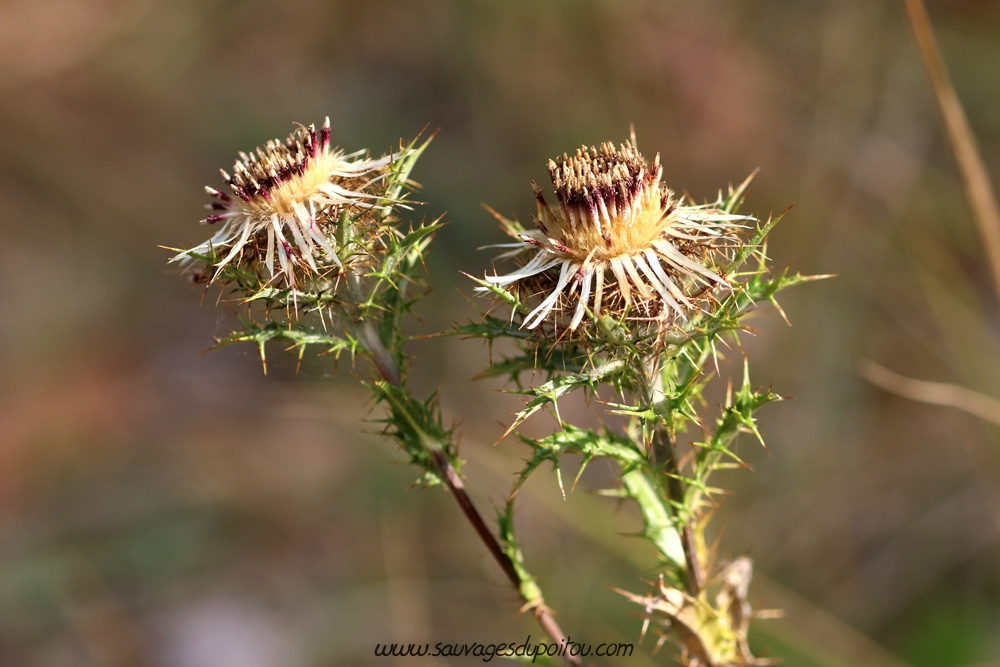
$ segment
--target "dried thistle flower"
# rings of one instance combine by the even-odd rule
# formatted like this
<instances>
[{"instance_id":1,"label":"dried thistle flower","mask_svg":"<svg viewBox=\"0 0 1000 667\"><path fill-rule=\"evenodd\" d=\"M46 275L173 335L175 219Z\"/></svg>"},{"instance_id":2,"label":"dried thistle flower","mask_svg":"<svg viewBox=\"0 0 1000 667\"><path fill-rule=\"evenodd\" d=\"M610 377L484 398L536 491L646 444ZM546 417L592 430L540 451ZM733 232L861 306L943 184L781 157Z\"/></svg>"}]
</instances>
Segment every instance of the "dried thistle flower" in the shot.
<instances>
[{"instance_id":1,"label":"dried thistle flower","mask_svg":"<svg viewBox=\"0 0 1000 667\"><path fill-rule=\"evenodd\" d=\"M535 230L528 231L501 217L507 232L519 240L501 258L514 256L533 249L536 253L518 269L504 275L486 276L486 282L501 289L514 284L525 299L544 293L544 298L523 318L522 326L533 330L550 317L556 322L572 311L568 327L575 330L589 311L595 321L603 312L617 318L658 317L665 321L682 320L697 307L698 297L717 287L730 287L723 275L713 269L713 255L727 253L736 241L734 234L742 221L755 221L753 217L733 215L721 208L721 199L714 204L692 205L659 182L662 172L658 154L650 165L635 148L634 139L615 148L609 141L593 148L582 147L573 155L550 160L548 166L558 205L551 208L537 184L532 183L538 206ZM697 284L704 286L697 294L693 291ZM478 289L492 292L490 285Z\"/></svg>"},{"instance_id":2,"label":"dried thistle flower","mask_svg":"<svg viewBox=\"0 0 1000 667\"><path fill-rule=\"evenodd\" d=\"M200 222L210 225L221 223L221 228L208 240L175 256L172 261L206 260L214 270L209 282L219 280L227 266L235 263L253 275L261 275L268 285L295 290L305 277L327 277L344 268L344 260L338 254L336 231L339 217L347 209L374 209L385 204L385 187L380 187L398 153L373 159L364 151L348 154L330 147L330 123L328 117L321 129L299 126L285 141L273 140L250 154L240 152L231 175L222 170L222 175L233 195L206 186L214 201L205 207L214 212Z\"/></svg>"}]
</instances>

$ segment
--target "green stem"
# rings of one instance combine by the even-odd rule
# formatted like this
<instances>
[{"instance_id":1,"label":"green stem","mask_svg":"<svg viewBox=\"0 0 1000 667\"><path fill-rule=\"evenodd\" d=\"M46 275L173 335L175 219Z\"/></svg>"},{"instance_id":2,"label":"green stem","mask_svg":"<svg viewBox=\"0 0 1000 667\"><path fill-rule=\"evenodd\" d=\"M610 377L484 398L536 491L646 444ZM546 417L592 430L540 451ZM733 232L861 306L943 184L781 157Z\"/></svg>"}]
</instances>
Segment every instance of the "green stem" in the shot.
<instances>
[{"instance_id":1,"label":"green stem","mask_svg":"<svg viewBox=\"0 0 1000 667\"><path fill-rule=\"evenodd\" d=\"M363 346L370 353L370 360L382 378L390 384L400 388L403 384L403 379L399 368L392 356L384 346L371 320L366 320L363 325L358 328L357 335Z\"/></svg>"},{"instance_id":2,"label":"green stem","mask_svg":"<svg viewBox=\"0 0 1000 667\"><path fill-rule=\"evenodd\" d=\"M661 555L680 571L685 570L686 556L682 541L674 520L664 505L652 482L647 477L645 471L637 468L623 474L622 481L629 495L639 505L645 526L645 535L653 541Z\"/></svg>"},{"instance_id":3,"label":"green stem","mask_svg":"<svg viewBox=\"0 0 1000 667\"><path fill-rule=\"evenodd\" d=\"M452 443L434 434L441 429L435 424L424 420L427 411L409 405L413 400L405 388L399 370L375 333L374 327L365 326L362 341L365 345L373 341L379 345L374 349L366 348L371 361L390 388L383 388L380 393L388 403L396 425L406 426L413 441L410 445L422 451L410 453L419 459L431 458L426 464L446 486L480 539L525 603L533 608L537 622L555 643L562 644L565 640L565 635L546 606L542 602L537 584L519 570L485 522L466 491L463 481L451 461ZM581 664L578 657L566 656L567 661L575 667Z\"/></svg>"},{"instance_id":4,"label":"green stem","mask_svg":"<svg viewBox=\"0 0 1000 667\"><path fill-rule=\"evenodd\" d=\"M663 452L662 468L666 474L667 490L674 505L675 529L679 534L679 539L683 550L685 565L685 583L689 594L696 597L704 586L704 575L700 562L693 530L688 516L681 513L680 507L689 507L684 503L685 485L681 480L674 439L664 426L658 424L655 430L653 452Z\"/></svg>"},{"instance_id":5,"label":"green stem","mask_svg":"<svg viewBox=\"0 0 1000 667\"><path fill-rule=\"evenodd\" d=\"M410 437L400 437L400 441L414 460L436 476L449 490L478 536L525 603L534 607L536 618L543 630L558 644L565 642L565 636L547 608L540 601L540 592L532 579L523 577L496 537L488 527L466 491L463 481L452 461L454 450L451 441L440 435L445 432L432 420L424 406L416 404L405 385L405 379L394 356L387 349L372 319L353 320L353 332L367 358L388 387L377 387L377 392L388 402L394 423ZM345 279L354 302L360 305L368 300L359 274L349 269L345 273ZM338 247L346 247L353 230L345 213L338 226ZM578 657L567 656L567 661L574 666L581 665ZM388 343L397 350L400 342L396 335Z\"/></svg>"},{"instance_id":6,"label":"green stem","mask_svg":"<svg viewBox=\"0 0 1000 667\"><path fill-rule=\"evenodd\" d=\"M662 482L673 506L668 509L663 507L662 500L658 494L653 494L657 505L670 524L670 548L680 547L681 559L671 558L683 574L684 582L689 594L696 597L704 586L704 576L700 563L696 540L689 519L679 508L685 507L685 485L681 476L674 436L662 422L657 418L653 431L650 453L653 462L662 472ZM641 398L647 408L662 406L666 399L661 354L655 354L647 358L644 364L644 382ZM643 512L649 526L650 519L656 521L660 518L644 508ZM655 532L663 532L657 527Z\"/></svg>"}]
</instances>

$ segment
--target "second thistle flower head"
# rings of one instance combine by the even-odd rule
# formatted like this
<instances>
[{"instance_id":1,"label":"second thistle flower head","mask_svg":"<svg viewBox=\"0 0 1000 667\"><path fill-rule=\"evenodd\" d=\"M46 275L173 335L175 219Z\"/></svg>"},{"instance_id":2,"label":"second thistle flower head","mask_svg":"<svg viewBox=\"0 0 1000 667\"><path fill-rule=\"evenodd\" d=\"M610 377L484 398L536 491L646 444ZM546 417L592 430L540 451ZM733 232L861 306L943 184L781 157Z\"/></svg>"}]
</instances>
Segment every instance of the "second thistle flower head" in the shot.
<instances>
[{"instance_id":1,"label":"second thistle flower head","mask_svg":"<svg viewBox=\"0 0 1000 667\"><path fill-rule=\"evenodd\" d=\"M348 155L330 146L330 125L328 117L322 128L300 126L284 141L274 140L248 154L241 152L231 175L223 170L222 175L231 193L205 187L213 202L206 207L213 211L201 223L220 227L208 241L175 256L174 262L206 257L213 269L212 282L220 278L228 266L236 265L254 275L259 275L267 285L295 290L307 278L325 278L345 268L335 233L342 212L371 210L387 203L385 182L390 166L399 154L372 159L363 151Z\"/></svg>"},{"instance_id":2,"label":"second thistle flower head","mask_svg":"<svg viewBox=\"0 0 1000 667\"><path fill-rule=\"evenodd\" d=\"M588 313L595 319L605 313L614 317L683 319L698 306L695 291L710 292L712 288L729 286L723 275L713 268L715 255L724 254L733 246L739 223L755 219L726 212L721 201L707 205L693 205L659 182L663 171L658 156L649 164L630 141L616 147L608 141L597 148L580 147L575 154L548 161L548 169L556 197L556 206L550 206L538 185L532 184L538 204L535 230L525 231L505 220L509 232L519 240L504 257L533 252L521 267L505 275L486 276L486 281L497 287L515 286L524 296L545 295L522 320L522 326L533 330L548 319L559 322L568 317L568 328L576 329Z\"/></svg>"}]
</instances>

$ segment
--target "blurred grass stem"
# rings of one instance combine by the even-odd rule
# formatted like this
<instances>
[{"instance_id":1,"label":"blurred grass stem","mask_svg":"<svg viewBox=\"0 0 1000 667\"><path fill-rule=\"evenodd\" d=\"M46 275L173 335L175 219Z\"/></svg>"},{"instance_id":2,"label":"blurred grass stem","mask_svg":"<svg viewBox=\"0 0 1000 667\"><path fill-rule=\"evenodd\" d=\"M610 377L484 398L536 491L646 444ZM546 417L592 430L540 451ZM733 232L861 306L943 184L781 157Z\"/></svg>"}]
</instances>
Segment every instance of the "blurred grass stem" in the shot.
<instances>
[{"instance_id":1,"label":"blurred grass stem","mask_svg":"<svg viewBox=\"0 0 1000 667\"><path fill-rule=\"evenodd\" d=\"M956 384L922 381L900 375L870 360L865 360L858 371L872 383L888 391L908 399L930 404L953 407L1000 426L1000 401Z\"/></svg>"},{"instance_id":2,"label":"blurred grass stem","mask_svg":"<svg viewBox=\"0 0 1000 667\"><path fill-rule=\"evenodd\" d=\"M904 0L911 23L916 44L926 67L933 91L938 102L949 141L955 156L974 218L984 244L994 283L995 294L1000 298L1000 207L967 117L952 84L935 39L923 0Z\"/></svg>"}]
</instances>

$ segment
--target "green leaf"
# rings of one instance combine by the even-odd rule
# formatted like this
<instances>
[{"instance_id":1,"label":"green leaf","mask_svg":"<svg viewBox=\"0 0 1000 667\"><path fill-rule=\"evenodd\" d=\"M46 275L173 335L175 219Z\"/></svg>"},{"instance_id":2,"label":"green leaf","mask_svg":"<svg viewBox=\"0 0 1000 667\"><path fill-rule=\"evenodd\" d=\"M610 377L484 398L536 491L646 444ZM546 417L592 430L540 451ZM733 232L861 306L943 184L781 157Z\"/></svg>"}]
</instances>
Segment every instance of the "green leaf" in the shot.
<instances>
[{"instance_id":1,"label":"green leaf","mask_svg":"<svg viewBox=\"0 0 1000 667\"><path fill-rule=\"evenodd\" d=\"M300 361L308 345L316 345L326 348L321 354L334 354L337 358L342 351L348 351L353 355L358 349L358 342L344 333L340 335L314 331L300 324L281 324L273 320L262 326L248 320L243 320L244 329L217 341L211 349L216 349L236 343L249 342L257 346L266 374L266 362L265 345L271 341L285 341L289 343L289 348L298 348Z\"/></svg>"},{"instance_id":2,"label":"green leaf","mask_svg":"<svg viewBox=\"0 0 1000 667\"><path fill-rule=\"evenodd\" d=\"M402 197L403 187L416 185L408 180L410 173L423 152L434 138L436 132L432 134L418 146L422 132L408 144L400 149L401 158L391 164L389 179L391 185L387 188L384 199L380 200L379 204L385 206L399 203Z\"/></svg>"},{"instance_id":3,"label":"green leaf","mask_svg":"<svg viewBox=\"0 0 1000 667\"><path fill-rule=\"evenodd\" d=\"M551 405L555 410L555 417L560 421L557 402L559 398L578 388L585 387L593 388L621 371L625 364L619 361L613 361L592 370L577 374L559 375L535 387L514 391L514 393L522 393L533 397L522 410L517 413L514 421L502 437L506 437L532 415L544 407Z\"/></svg>"},{"instance_id":4,"label":"green leaf","mask_svg":"<svg viewBox=\"0 0 1000 667\"><path fill-rule=\"evenodd\" d=\"M461 463L451 430L443 427L436 393L423 403L413 397L405 387L399 387L381 380L372 383L377 401L386 403L389 407L389 415L380 421L386 425L386 434L395 439L403 450L410 458L410 462L424 470L423 482L427 485L443 484L436 457L443 456L449 461L456 472L460 471Z\"/></svg>"},{"instance_id":5,"label":"green leaf","mask_svg":"<svg viewBox=\"0 0 1000 667\"><path fill-rule=\"evenodd\" d=\"M539 439L533 439L520 436L523 441L534 449L533 457L525 463L511 493L512 498L534 470L545 461L551 461L556 472L561 492L565 498L565 491L559 471L559 459L566 454L578 454L584 456L577 479L592 460L599 458L613 459L626 468L647 464L643 450L630 439L617 435L609 430L595 431L591 429L583 429L565 423L562 429L546 437Z\"/></svg>"}]
</instances>

